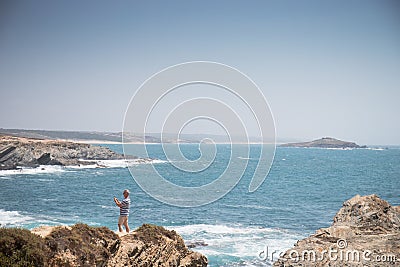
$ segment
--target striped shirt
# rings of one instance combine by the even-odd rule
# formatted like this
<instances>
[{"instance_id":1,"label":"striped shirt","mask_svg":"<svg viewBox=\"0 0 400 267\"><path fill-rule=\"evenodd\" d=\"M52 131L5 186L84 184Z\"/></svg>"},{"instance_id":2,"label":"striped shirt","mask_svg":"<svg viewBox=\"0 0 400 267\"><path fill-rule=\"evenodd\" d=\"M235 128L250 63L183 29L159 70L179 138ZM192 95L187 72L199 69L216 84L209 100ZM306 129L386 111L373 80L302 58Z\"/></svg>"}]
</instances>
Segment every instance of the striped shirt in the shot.
<instances>
[{"instance_id":1,"label":"striped shirt","mask_svg":"<svg viewBox=\"0 0 400 267\"><path fill-rule=\"evenodd\" d=\"M129 195L128 197L122 200L121 203L120 212L120 216L129 216L130 200Z\"/></svg>"}]
</instances>

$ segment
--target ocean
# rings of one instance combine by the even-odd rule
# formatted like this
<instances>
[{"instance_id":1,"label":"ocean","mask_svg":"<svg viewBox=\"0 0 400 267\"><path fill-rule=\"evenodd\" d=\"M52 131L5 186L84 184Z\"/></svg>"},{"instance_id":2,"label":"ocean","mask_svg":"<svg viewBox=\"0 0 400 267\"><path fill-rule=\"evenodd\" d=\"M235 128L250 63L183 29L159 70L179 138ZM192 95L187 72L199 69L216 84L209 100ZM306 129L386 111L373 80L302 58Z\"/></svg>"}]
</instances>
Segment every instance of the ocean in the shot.
<instances>
[{"instance_id":1,"label":"ocean","mask_svg":"<svg viewBox=\"0 0 400 267\"><path fill-rule=\"evenodd\" d=\"M400 205L400 147L360 149L277 148L273 164L265 181L254 193L248 193L248 187L258 161L259 150L257 145L251 145L247 167L242 178L232 190L220 199L207 205L192 208L171 206L154 199L142 190L134 180L123 162L117 161L105 168L82 168L47 166L19 171L0 171L0 225L6 227L21 227L30 229L42 225L67 225L82 222L94 226L106 226L113 230L117 230L118 209L113 202L113 197L122 198L122 191L127 187L131 192L131 204L130 225L133 229L144 223L158 224L177 231L184 239L187 244L198 244L193 250L201 252L209 258L209 266L271 266L272 252L279 253L292 247L297 240L306 237L322 227L328 227L344 201L356 195L376 194L393 205ZM207 169L197 173L185 173L174 168L166 159L161 145L149 145L150 157L160 159L152 165L172 182L184 186L197 186L211 182L223 172L230 155L230 147L226 145L218 145L215 160ZM201 156L197 145L182 145L182 155L193 161ZM131 167L134 176L141 177L149 176L143 163ZM117 152L122 152L122 145L105 145ZM268 259L261 252L268 248ZM137 145L130 145L133 152Z\"/></svg>"}]
</instances>

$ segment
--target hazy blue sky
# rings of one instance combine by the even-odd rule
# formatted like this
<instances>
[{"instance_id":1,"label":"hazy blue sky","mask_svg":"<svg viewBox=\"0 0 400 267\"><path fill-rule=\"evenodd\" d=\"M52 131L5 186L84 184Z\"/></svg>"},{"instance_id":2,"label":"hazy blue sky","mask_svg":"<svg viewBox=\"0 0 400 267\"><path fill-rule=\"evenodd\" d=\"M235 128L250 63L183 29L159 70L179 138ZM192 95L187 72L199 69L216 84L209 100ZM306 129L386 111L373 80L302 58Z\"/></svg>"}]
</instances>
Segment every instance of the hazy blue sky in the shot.
<instances>
[{"instance_id":1,"label":"hazy blue sky","mask_svg":"<svg viewBox=\"0 0 400 267\"><path fill-rule=\"evenodd\" d=\"M0 127L7 128L113 131L121 131L124 113L131 97L140 84L157 71L174 64L196 60L216 61L235 67L250 76L264 92L275 118L278 138L314 139L324 136L331 136L364 144L400 144L400 6L399 1L42 1L4 1L0 1Z\"/></svg>"}]
</instances>

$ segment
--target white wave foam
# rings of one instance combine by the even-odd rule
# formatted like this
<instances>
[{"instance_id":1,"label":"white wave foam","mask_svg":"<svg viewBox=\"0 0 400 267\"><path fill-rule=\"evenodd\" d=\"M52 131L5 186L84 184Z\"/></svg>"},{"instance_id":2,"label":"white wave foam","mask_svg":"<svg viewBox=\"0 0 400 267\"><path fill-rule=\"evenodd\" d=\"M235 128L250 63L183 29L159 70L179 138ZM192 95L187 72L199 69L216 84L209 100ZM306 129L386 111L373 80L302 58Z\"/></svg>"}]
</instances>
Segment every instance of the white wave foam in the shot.
<instances>
[{"instance_id":1,"label":"white wave foam","mask_svg":"<svg viewBox=\"0 0 400 267\"><path fill-rule=\"evenodd\" d=\"M379 147L375 147L357 148L353 148L349 147L343 148L329 148L311 147L305 149L316 149L333 150L345 151L360 150L366 150L383 151L388 149L386 148Z\"/></svg>"},{"instance_id":2,"label":"white wave foam","mask_svg":"<svg viewBox=\"0 0 400 267\"><path fill-rule=\"evenodd\" d=\"M174 230L183 236L184 240L188 243L204 243L208 246L198 246L193 249L200 252L208 256L219 256L223 255L228 256L237 257L251 261L258 260L258 253L268 246L269 250L283 252L292 247L297 240L304 237L299 234L282 229L275 228L253 227L234 226L224 225L215 225L198 224L194 225L167 227L167 229Z\"/></svg>"},{"instance_id":3,"label":"white wave foam","mask_svg":"<svg viewBox=\"0 0 400 267\"><path fill-rule=\"evenodd\" d=\"M382 148L375 148L369 147L365 149L369 150L378 151L383 151L388 149Z\"/></svg>"},{"instance_id":4,"label":"white wave foam","mask_svg":"<svg viewBox=\"0 0 400 267\"><path fill-rule=\"evenodd\" d=\"M124 168L135 165L148 164L156 164L165 163L166 161L155 159L130 159L128 160L95 160L97 161L89 160L81 160L79 161L86 162L95 162L92 164L87 164L89 165L84 164L77 166L68 166L68 168L72 168L76 169L83 168Z\"/></svg>"},{"instance_id":5,"label":"white wave foam","mask_svg":"<svg viewBox=\"0 0 400 267\"><path fill-rule=\"evenodd\" d=\"M249 160L260 160L257 158L243 157L239 157L241 156L237 157L238 159Z\"/></svg>"},{"instance_id":6,"label":"white wave foam","mask_svg":"<svg viewBox=\"0 0 400 267\"><path fill-rule=\"evenodd\" d=\"M110 168L123 168L134 165L145 164L150 164L154 163L155 160L145 159L147 160L141 159L133 159L131 160L103 160L97 161L97 164L103 166Z\"/></svg>"},{"instance_id":7,"label":"white wave foam","mask_svg":"<svg viewBox=\"0 0 400 267\"><path fill-rule=\"evenodd\" d=\"M160 164L167 163L169 162L165 160L155 159L151 159L153 160L149 163L154 164Z\"/></svg>"},{"instance_id":8,"label":"white wave foam","mask_svg":"<svg viewBox=\"0 0 400 267\"><path fill-rule=\"evenodd\" d=\"M54 173L59 173L64 172L66 171L64 167L60 166L48 165L41 165L41 166L34 168L23 168L12 170L1 170L0 172L0 176L5 176L22 174L26 174L31 175L35 174Z\"/></svg>"},{"instance_id":9,"label":"white wave foam","mask_svg":"<svg viewBox=\"0 0 400 267\"><path fill-rule=\"evenodd\" d=\"M257 209L268 210L272 210L276 209L275 207L259 205L239 205L225 204L224 206L233 208L250 209ZM286 210L286 208L280 208L280 210Z\"/></svg>"},{"instance_id":10,"label":"white wave foam","mask_svg":"<svg viewBox=\"0 0 400 267\"><path fill-rule=\"evenodd\" d=\"M23 214L19 211L7 211L0 208L0 227L22 227L32 229L39 226L46 225L46 226L51 225L69 225L80 221L78 216L72 216L71 218L67 218L62 214L57 216L51 215L37 214L31 215L33 214ZM54 201L54 199L43 199L43 201ZM99 223L94 222L90 222L89 225L95 225Z\"/></svg>"},{"instance_id":11,"label":"white wave foam","mask_svg":"<svg viewBox=\"0 0 400 267\"><path fill-rule=\"evenodd\" d=\"M54 182L54 180L52 179L34 179L35 181L44 182Z\"/></svg>"},{"instance_id":12,"label":"white wave foam","mask_svg":"<svg viewBox=\"0 0 400 267\"><path fill-rule=\"evenodd\" d=\"M59 173L63 172L70 171L70 169L83 169L106 168L125 168L129 166L135 165L146 164L157 164L166 163L167 161L155 159L134 159L130 160L99 160L95 161L91 160L79 160L85 162L93 162L93 164L86 164L66 166L50 165L41 165L35 168L27 168L25 167L17 169L11 170L0 170L0 179L7 179L9 178L3 178L11 175L26 174L31 175L36 174L55 173Z\"/></svg>"},{"instance_id":13,"label":"white wave foam","mask_svg":"<svg viewBox=\"0 0 400 267\"><path fill-rule=\"evenodd\" d=\"M120 209L118 207L114 205L113 206L109 206L101 205L99 206L103 209L110 210L114 211Z\"/></svg>"},{"instance_id":14,"label":"white wave foam","mask_svg":"<svg viewBox=\"0 0 400 267\"><path fill-rule=\"evenodd\" d=\"M357 148L353 148L347 147L345 148L323 148L321 149L334 150L342 150L340 151L349 150L353 150Z\"/></svg>"},{"instance_id":15,"label":"white wave foam","mask_svg":"<svg viewBox=\"0 0 400 267\"><path fill-rule=\"evenodd\" d=\"M29 216L22 215L17 211L6 211L2 209L0 209L0 226L18 226L33 220L33 218Z\"/></svg>"},{"instance_id":16,"label":"white wave foam","mask_svg":"<svg viewBox=\"0 0 400 267\"><path fill-rule=\"evenodd\" d=\"M65 167L65 168L70 169L91 169L100 168L100 166L94 163L95 164L90 164L74 165L70 165Z\"/></svg>"},{"instance_id":17,"label":"white wave foam","mask_svg":"<svg viewBox=\"0 0 400 267\"><path fill-rule=\"evenodd\" d=\"M234 233L239 234L245 234L266 233L275 232L279 230L271 228L253 227L230 226L228 225L215 225L199 224L195 224L197 225L192 225L178 226L174 228L179 230L183 234L191 234L201 232L206 232L214 234L230 234Z\"/></svg>"},{"instance_id":18,"label":"white wave foam","mask_svg":"<svg viewBox=\"0 0 400 267\"><path fill-rule=\"evenodd\" d=\"M385 148L375 147L369 147L365 148L327 148L325 149L332 150L349 150L362 149L369 150L378 151L382 151L386 150Z\"/></svg>"}]
</instances>

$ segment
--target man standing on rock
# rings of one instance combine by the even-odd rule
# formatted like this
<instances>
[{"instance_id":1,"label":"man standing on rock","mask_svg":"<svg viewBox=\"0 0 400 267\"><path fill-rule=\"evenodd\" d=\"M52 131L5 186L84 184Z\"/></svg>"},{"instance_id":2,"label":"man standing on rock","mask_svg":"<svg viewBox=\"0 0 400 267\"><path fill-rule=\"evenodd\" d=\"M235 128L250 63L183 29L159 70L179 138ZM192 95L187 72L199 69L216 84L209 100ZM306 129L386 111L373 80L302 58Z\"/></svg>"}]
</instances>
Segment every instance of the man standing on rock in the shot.
<instances>
[{"instance_id":1,"label":"man standing on rock","mask_svg":"<svg viewBox=\"0 0 400 267\"><path fill-rule=\"evenodd\" d=\"M130 193L128 189L125 189L123 192L124 199L121 201L120 201L115 197L114 196L114 201L119 208L120 206L120 214L119 218L118 223L119 232L123 232L122 226L123 224L125 228L127 233L129 233L130 229L128 225L128 221L130 204L130 200L129 195Z\"/></svg>"}]
</instances>

